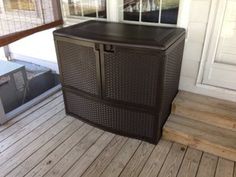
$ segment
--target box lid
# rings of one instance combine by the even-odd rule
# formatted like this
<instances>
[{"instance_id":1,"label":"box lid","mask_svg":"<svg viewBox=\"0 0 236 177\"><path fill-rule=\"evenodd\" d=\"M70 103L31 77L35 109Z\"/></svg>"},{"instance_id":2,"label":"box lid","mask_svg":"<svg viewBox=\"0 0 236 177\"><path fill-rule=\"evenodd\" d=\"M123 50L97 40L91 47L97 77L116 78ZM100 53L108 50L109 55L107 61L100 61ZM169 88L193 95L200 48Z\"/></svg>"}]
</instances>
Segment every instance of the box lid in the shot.
<instances>
[{"instance_id":1,"label":"box lid","mask_svg":"<svg viewBox=\"0 0 236 177\"><path fill-rule=\"evenodd\" d=\"M77 38L89 41L96 42L112 43L125 45L129 45L139 47L157 48L158 49L165 50L170 47L173 43L184 35L185 35L185 29L181 28L171 27L149 26L141 25L110 22L98 21L92 20L85 22L67 27L62 28L54 31L54 35L59 36L64 36L72 38Z\"/></svg>"}]
</instances>

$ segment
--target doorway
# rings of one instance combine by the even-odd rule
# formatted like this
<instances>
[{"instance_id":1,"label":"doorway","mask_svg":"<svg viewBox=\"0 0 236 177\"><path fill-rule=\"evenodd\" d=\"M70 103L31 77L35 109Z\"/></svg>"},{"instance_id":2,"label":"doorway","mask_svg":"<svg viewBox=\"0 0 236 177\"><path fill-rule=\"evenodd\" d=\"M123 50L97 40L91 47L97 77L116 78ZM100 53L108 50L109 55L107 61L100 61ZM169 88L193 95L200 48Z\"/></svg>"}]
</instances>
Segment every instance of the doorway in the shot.
<instances>
[{"instance_id":1,"label":"doorway","mask_svg":"<svg viewBox=\"0 0 236 177\"><path fill-rule=\"evenodd\" d=\"M218 2L213 2L215 6L213 14L211 20L214 22L210 28L212 29L205 67L203 75L203 81L202 79L203 84L224 88L232 90L236 90L236 10L235 12L236 6L236 0L218 0Z\"/></svg>"}]
</instances>

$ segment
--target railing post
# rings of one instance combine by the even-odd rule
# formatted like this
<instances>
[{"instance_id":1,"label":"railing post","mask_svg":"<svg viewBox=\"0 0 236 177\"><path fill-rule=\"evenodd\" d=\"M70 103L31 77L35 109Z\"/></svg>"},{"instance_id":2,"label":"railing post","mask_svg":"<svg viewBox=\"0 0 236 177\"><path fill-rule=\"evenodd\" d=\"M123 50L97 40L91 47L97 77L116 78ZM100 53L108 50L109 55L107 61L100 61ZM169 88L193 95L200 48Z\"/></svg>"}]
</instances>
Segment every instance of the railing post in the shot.
<instances>
[{"instance_id":1,"label":"railing post","mask_svg":"<svg viewBox=\"0 0 236 177\"><path fill-rule=\"evenodd\" d=\"M6 13L5 12L4 4L3 0L0 0L0 14Z\"/></svg>"},{"instance_id":2,"label":"railing post","mask_svg":"<svg viewBox=\"0 0 236 177\"><path fill-rule=\"evenodd\" d=\"M3 47L5 56L9 62L10 59L11 61L11 55L10 50L8 45L7 45ZM2 0L0 0L0 1L1 1Z\"/></svg>"}]
</instances>

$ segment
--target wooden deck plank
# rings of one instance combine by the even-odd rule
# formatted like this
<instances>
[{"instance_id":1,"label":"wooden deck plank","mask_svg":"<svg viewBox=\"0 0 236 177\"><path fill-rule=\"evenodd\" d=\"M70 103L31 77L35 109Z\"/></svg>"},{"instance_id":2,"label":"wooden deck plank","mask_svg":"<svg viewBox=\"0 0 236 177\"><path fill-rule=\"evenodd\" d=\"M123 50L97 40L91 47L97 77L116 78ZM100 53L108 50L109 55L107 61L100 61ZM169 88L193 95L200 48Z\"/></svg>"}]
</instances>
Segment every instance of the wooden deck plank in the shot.
<instances>
[{"instance_id":1,"label":"wooden deck plank","mask_svg":"<svg viewBox=\"0 0 236 177\"><path fill-rule=\"evenodd\" d=\"M87 124L85 124L78 130L62 144L54 151L50 154L41 162L26 175L26 176L31 177L33 176L36 177L42 176L48 172L61 158L65 155L78 143L92 130L92 127Z\"/></svg>"},{"instance_id":2,"label":"wooden deck plank","mask_svg":"<svg viewBox=\"0 0 236 177\"><path fill-rule=\"evenodd\" d=\"M85 172L82 176L85 177L96 177L101 175L101 174L104 170L110 163L111 161L116 155L120 150L123 145L124 145L128 138L120 136L115 136L114 138L104 150L90 166Z\"/></svg>"},{"instance_id":3,"label":"wooden deck plank","mask_svg":"<svg viewBox=\"0 0 236 177\"><path fill-rule=\"evenodd\" d=\"M4 176L8 174L10 172L16 167L20 164L32 154L36 151L51 139L68 126L72 124L74 119L69 117L67 117L65 118L40 137L25 148L19 152L14 156L10 159L0 166L0 176Z\"/></svg>"},{"instance_id":4,"label":"wooden deck plank","mask_svg":"<svg viewBox=\"0 0 236 177\"><path fill-rule=\"evenodd\" d=\"M97 157L109 143L113 139L115 135L108 132L105 132L96 142L95 144L91 146L88 150L73 166L65 173L64 177L70 177L81 176L86 170L89 166Z\"/></svg>"},{"instance_id":5,"label":"wooden deck plank","mask_svg":"<svg viewBox=\"0 0 236 177\"><path fill-rule=\"evenodd\" d=\"M200 161L201 160L202 152L198 150L190 148L188 148L182 164L181 166L178 174L177 177L194 177L196 176Z\"/></svg>"},{"instance_id":6,"label":"wooden deck plank","mask_svg":"<svg viewBox=\"0 0 236 177\"><path fill-rule=\"evenodd\" d=\"M48 177L56 177L63 176L71 167L78 159L80 159L83 154L91 147L104 132L96 128L91 132L79 143L68 153L52 168L43 176Z\"/></svg>"},{"instance_id":7,"label":"wooden deck plank","mask_svg":"<svg viewBox=\"0 0 236 177\"><path fill-rule=\"evenodd\" d=\"M146 142L142 142L141 144L133 156L130 160L129 162L123 170L120 176L121 177L138 177L142 169L153 150L155 146L152 144Z\"/></svg>"},{"instance_id":8,"label":"wooden deck plank","mask_svg":"<svg viewBox=\"0 0 236 177\"><path fill-rule=\"evenodd\" d=\"M60 91L56 93L49 97L43 101L39 103L31 108L24 112L12 119L0 126L0 132L1 132L6 129L8 128L22 119L30 115L37 110L46 105L50 102L58 97L60 97L62 94L62 92Z\"/></svg>"},{"instance_id":9,"label":"wooden deck plank","mask_svg":"<svg viewBox=\"0 0 236 177\"><path fill-rule=\"evenodd\" d=\"M8 125L4 126L0 126L0 152L0 176L14 176L19 177L23 176L30 177L35 176L40 177L44 176L49 177L69 176L74 177L78 176L89 177L95 177L99 176L106 177L112 176L129 177L157 177L165 177L236 177L236 167L235 162L218 157L183 145L177 144L161 139L159 143L155 146L146 142L117 135L98 129L66 115L63 106L61 92L59 92L46 101L39 104L17 117L17 120L13 121ZM234 138L232 141L224 140L224 132L214 130L216 134L229 144L234 143ZM172 123L180 123L187 127L185 130L194 125L184 121L178 122L172 120ZM207 128L207 125L202 125L200 129L207 129L207 132L212 131ZM232 132L229 137L236 137Z\"/></svg>"},{"instance_id":10,"label":"wooden deck plank","mask_svg":"<svg viewBox=\"0 0 236 177\"><path fill-rule=\"evenodd\" d=\"M191 147L220 156L235 161L236 159L236 134L232 131L209 125L186 118L178 116L171 115L165 125L163 131L163 137L166 139L185 144Z\"/></svg>"},{"instance_id":11,"label":"wooden deck plank","mask_svg":"<svg viewBox=\"0 0 236 177\"><path fill-rule=\"evenodd\" d=\"M170 141L160 140L158 144L155 147L152 153L147 161L140 174L139 177L156 177L158 174L172 146L172 144Z\"/></svg>"},{"instance_id":12,"label":"wooden deck plank","mask_svg":"<svg viewBox=\"0 0 236 177\"><path fill-rule=\"evenodd\" d=\"M101 177L118 177L122 171L123 169L129 161L130 159L133 155L139 146L141 141L134 139L128 139L128 140L122 148L121 150L116 156L110 163L101 175Z\"/></svg>"},{"instance_id":13,"label":"wooden deck plank","mask_svg":"<svg viewBox=\"0 0 236 177\"><path fill-rule=\"evenodd\" d=\"M226 115L219 115L219 113L213 112L213 109L212 112L209 112L209 111L212 107L201 104L202 105L200 106L204 108L199 108L200 107L198 104L188 103L185 105L179 103L178 105L177 103L173 105L172 114L173 112L173 114L182 116L187 117L194 120L201 121L201 122L216 126L220 127L234 131L236 131L236 118L232 118ZM203 109L200 111L198 110Z\"/></svg>"},{"instance_id":14,"label":"wooden deck plank","mask_svg":"<svg viewBox=\"0 0 236 177\"><path fill-rule=\"evenodd\" d=\"M1 142L0 143L0 153L1 153L13 144L25 136L36 128L43 123L49 119L56 114L64 109L64 105L65 104L61 103L59 104L53 108L48 112L44 114L34 121L33 121L24 127L17 131L13 134Z\"/></svg>"},{"instance_id":15,"label":"wooden deck plank","mask_svg":"<svg viewBox=\"0 0 236 177\"><path fill-rule=\"evenodd\" d=\"M32 154L22 163L13 170L6 176L10 177L14 177L15 176L20 177L24 176L39 163L55 150L56 148L62 144L65 140L73 135L75 131L76 131L84 124L80 121L78 120L74 120L72 124L67 127L62 131L59 133L48 142L35 152Z\"/></svg>"},{"instance_id":16,"label":"wooden deck plank","mask_svg":"<svg viewBox=\"0 0 236 177\"><path fill-rule=\"evenodd\" d=\"M218 159L218 157L207 153L204 153L201 160L199 167L198 174L197 172L197 177L215 177L215 173L217 165Z\"/></svg>"},{"instance_id":17,"label":"wooden deck plank","mask_svg":"<svg viewBox=\"0 0 236 177\"><path fill-rule=\"evenodd\" d=\"M236 104L233 102L228 103L230 104L226 104L227 101L224 100L218 101L214 98L210 101L209 101L210 99L206 96L194 96L194 98L192 98L192 93L187 96L182 97L178 96L175 99L173 103L174 105L175 103L176 107L181 106L181 105L185 107L185 106L189 108L196 108L191 111L195 110L199 110L199 113L204 112L209 113L213 113L211 114L216 115L218 114L222 116L226 116L223 118L229 118L233 120L235 120L235 112L236 114L235 108Z\"/></svg>"},{"instance_id":18,"label":"wooden deck plank","mask_svg":"<svg viewBox=\"0 0 236 177\"><path fill-rule=\"evenodd\" d=\"M6 129L1 132L0 133L0 142L2 141L22 128L31 122L35 120L40 116L46 113L56 106L58 104L62 102L63 100L64 99L60 96L39 109L26 117L20 121L16 123L10 127Z\"/></svg>"},{"instance_id":19,"label":"wooden deck plank","mask_svg":"<svg viewBox=\"0 0 236 177\"><path fill-rule=\"evenodd\" d=\"M174 143L168 155L158 176L159 177L176 177L179 169L181 165L183 158L185 154L186 150L187 147L184 145Z\"/></svg>"},{"instance_id":20,"label":"wooden deck plank","mask_svg":"<svg viewBox=\"0 0 236 177\"><path fill-rule=\"evenodd\" d=\"M218 164L217 166L216 173L215 177L233 177L234 169L234 162L232 161L221 158L219 158Z\"/></svg>"},{"instance_id":21,"label":"wooden deck plank","mask_svg":"<svg viewBox=\"0 0 236 177\"><path fill-rule=\"evenodd\" d=\"M220 127L234 131L236 131L236 109L235 111L236 104L233 102L222 100L192 93L180 91L175 99L174 98L172 113L178 115L186 117L212 125Z\"/></svg>"},{"instance_id":22,"label":"wooden deck plank","mask_svg":"<svg viewBox=\"0 0 236 177\"><path fill-rule=\"evenodd\" d=\"M235 148L236 150L236 134L235 132L213 126L208 125L203 123L191 120L187 118L175 116L170 116L170 119L169 119L171 123L175 123L175 127L177 123L179 127L180 125L185 126L190 128L185 131L188 131L193 130L189 133L194 133L195 129L196 131L199 135L199 136L203 136L206 140L210 140L214 142L220 143L229 147ZM203 133L200 133L201 132Z\"/></svg>"},{"instance_id":23,"label":"wooden deck plank","mask_svg":"<svg viewBox=\"0 0 236 177\"><path fill-rule=\"evenodd\" d=\"M236 103L231 101L224 100L211 97L198 94L197 94L190 92L180 91L178 94L182 99L189 100L202 104L211 105L214 107L215 107L226 110L226 109L229 110L236 112L235 107L236 107Z\"/></svg>"},{"instance_id":24,"label":"wooden deck plank","mask_svg":"<svg viewBox=\"0 0 236 177\"><path fill-rule=\"evenodd\" d=\"M17 142L7 149L2 153L0 155L0 165L1 165L11 158L13 156L16 154L32 142L38 138L42 135L55 125L65 117L65 113L64 110L54 116L49 120L40 126L23 138Z\"/></svg>"}]
</instances>

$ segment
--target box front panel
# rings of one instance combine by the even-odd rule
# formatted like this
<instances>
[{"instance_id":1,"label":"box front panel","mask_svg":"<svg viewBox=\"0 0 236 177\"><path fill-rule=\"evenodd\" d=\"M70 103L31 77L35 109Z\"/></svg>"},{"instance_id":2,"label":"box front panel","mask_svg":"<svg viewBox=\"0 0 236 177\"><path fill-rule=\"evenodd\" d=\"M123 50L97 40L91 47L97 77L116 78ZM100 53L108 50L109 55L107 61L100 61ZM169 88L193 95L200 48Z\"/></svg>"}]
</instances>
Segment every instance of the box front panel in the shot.
<instances>
[{"instance_id":1,"label":"box front panel","mask_svg":"<svg viewBox=\"0 0 236 177\"><path fill-rule=\"evenodd\" d=\"M98 95L99 93L99 84L100 84L98 80L96 64L97 60L97 56L96 52L92 46L93 45L89 46L85 46L69 42L58 40L57 43L57 47L60 66L62 79L62 84L65 86L69 86L77 89L91 94Z\"/></svg>"},{"instance_id":2,"label":"box front panel","mask_svg":"<svg viewBox=\"0 0 236 177\"><path fill-rule=\"evenodd\" d=\"M121 108L106 104L86 98L77 94L72 93L68 91L64 91L65 95L66 107L68 113L71 113L86 121L87 121L96 125L99 127L106 128L111 131L120 133L124 135L129 135L145 139L151 140L156 138L157 133L154 134L155 122L155 116L147 113Z\"/></svg>"},{"instance_id":3,"label":"box front panel","mask_svg":"<svg viewBox=\"0 0 236 177\"><path fill-rule=\"evenodd\" d=\"M158 81L160 77L160 68L163 62L162 57L158 51L152 50L143 50L128 48L120 47L116 47L113 53L104 52L104 62L102 62L102 66L103 78L104 79L103 84L104 94L106 98L137 104L149 106L156 106L158 87Z\"/></svg>"}]
</instances>

